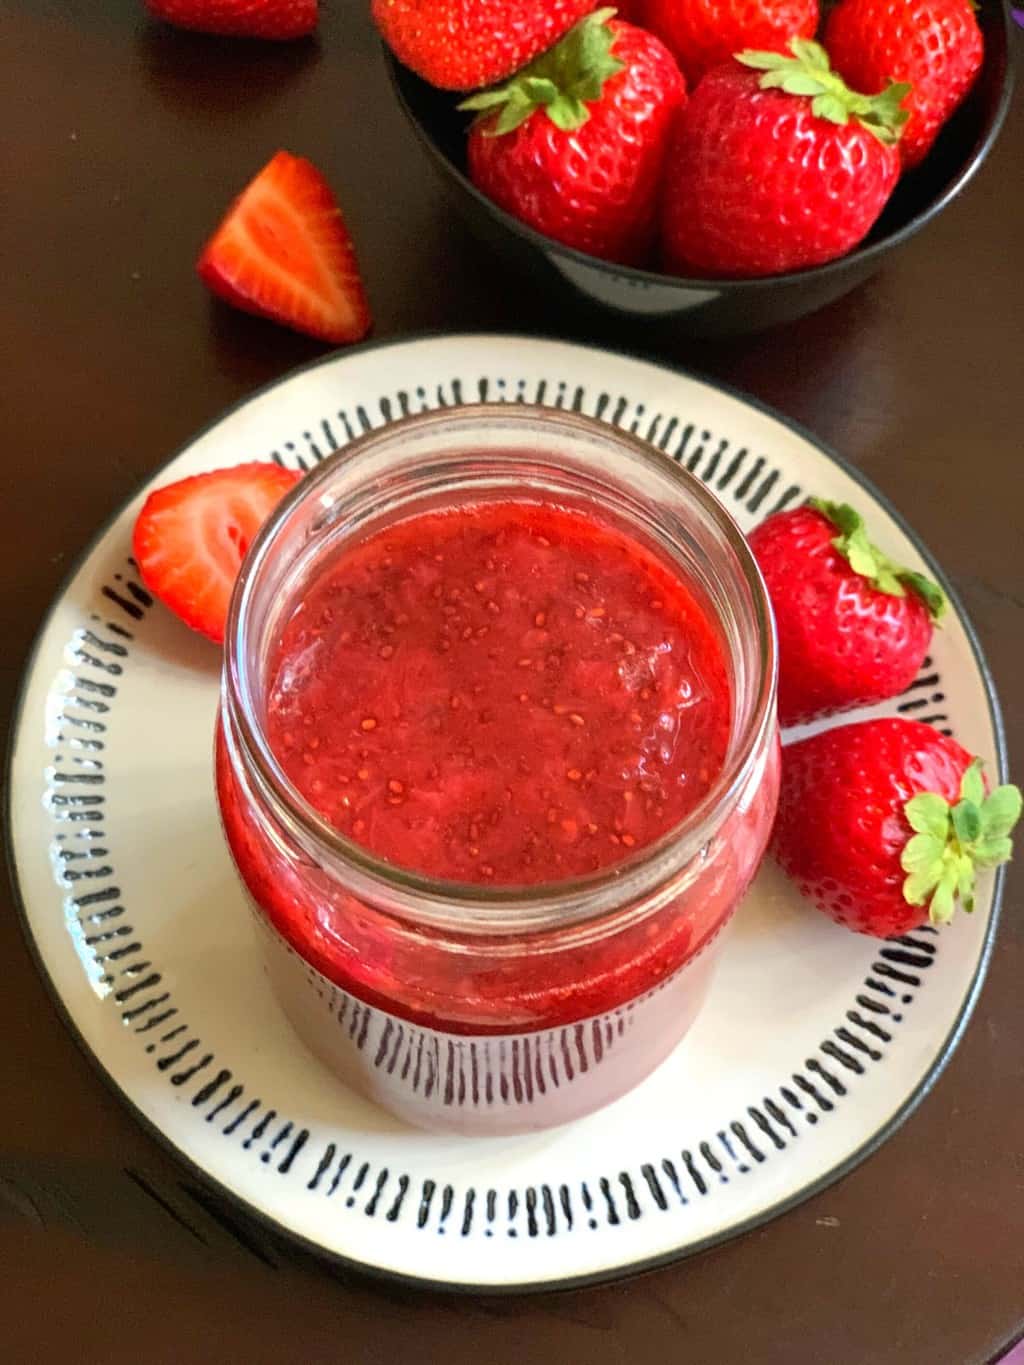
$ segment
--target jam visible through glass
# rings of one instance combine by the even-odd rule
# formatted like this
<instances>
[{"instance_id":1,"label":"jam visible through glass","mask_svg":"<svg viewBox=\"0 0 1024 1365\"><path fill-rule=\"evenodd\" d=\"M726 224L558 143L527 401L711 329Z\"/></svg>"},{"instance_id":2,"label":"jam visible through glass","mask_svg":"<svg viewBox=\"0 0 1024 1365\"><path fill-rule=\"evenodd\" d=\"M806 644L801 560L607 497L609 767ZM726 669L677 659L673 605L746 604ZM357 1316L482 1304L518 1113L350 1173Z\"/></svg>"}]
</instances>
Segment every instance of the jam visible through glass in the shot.
<instances>
[{"instance_id":1,"label":"jam visible through glass","mask_svg":"<svg viewBox=\"0 0 1024 1365\"><path fill-rule=\"evenodd\" d=\"M346 548L318 571L282 631L270 660L266 726L270 745L293 786L335 827L384 861L435 878L493 885L526 885L575 877L612 866L667 833L702 801L722 769L730 736L731 698L723 644L708 612L677 568L592 513L505 499L417 514Z\"/></svg>"}]
</instances>

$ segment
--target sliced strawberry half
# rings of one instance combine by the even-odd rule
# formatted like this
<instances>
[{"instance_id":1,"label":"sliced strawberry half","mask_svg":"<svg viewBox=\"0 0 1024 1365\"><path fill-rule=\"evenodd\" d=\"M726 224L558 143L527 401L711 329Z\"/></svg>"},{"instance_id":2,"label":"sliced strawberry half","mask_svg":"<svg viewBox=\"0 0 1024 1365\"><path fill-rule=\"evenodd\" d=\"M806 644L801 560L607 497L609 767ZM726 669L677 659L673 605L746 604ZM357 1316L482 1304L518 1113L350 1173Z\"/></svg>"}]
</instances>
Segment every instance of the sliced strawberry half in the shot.
<instances>
[{"instance_id":1,"label":"sliced strawberry half","mask_svg":"<svg viewBox=\"0 0 1024 1365\"><path fill-rule=\"evenodd\" d=\"M219 643L223 640L231 594L242 561L251 542L275 506L300 478L300 473L266 463L249 463L187 478L150 493L136 521L133 534L133 552L142 580L154 595L191 628Z\"/></svg>"},{"instance_id":2,"label":"sliced strawberry half","mask_svg":"<svg viewBox=\"0 0 1024 1365\"><path fill-rule=\"evenodd\" d=\"M216 295L238 308L274 320L325 341L341 343L362 339L372 322L351 239L339 207L324 177L309 161L280 150L243 191L201 253L197 266L200 277Z\"/></svg>"}]
</instances>

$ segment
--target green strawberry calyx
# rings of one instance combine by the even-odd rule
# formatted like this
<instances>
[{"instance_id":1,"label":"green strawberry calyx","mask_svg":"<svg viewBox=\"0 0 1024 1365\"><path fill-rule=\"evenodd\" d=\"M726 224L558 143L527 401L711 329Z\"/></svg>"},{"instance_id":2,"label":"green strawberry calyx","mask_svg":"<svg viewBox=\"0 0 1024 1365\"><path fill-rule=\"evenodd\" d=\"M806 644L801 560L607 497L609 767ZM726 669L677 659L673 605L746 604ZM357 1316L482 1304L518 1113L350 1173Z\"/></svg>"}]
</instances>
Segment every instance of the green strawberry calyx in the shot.
<instances>
[{"instance_id":1,"label":"green strawberry calyx","mask_svg":"<svg viewBox=\"0 0 1024 1365\"><path fill-rule=\"evenodd\" d=\"M951 806L941 795L925 792L912 797L903 808L912 830L916 831L903 848L900 863L907 876L903 885L903 897L911 906L929 905L929 919L935 925L951 920L958 898L967 913L974 909L975 872L980 868L993 868L1012 858L1011 832L1022 812L1022 795L1017 785L1002 785L986 796L979 759L973 759L962 777L959 802Z\"/></svg>"},{"instance_id":2,"label":"green strawberry calyx","mask_svg":"<svg viewBox=\"0 0 1024 1365\"><path fill-rule=\"evenodd\" d=\"M890 596L905 597L908 588L923 600L933 620L939 622L949 605L943 590L925 575L897 564L869 540L865 521L852 506L812 497L809 504L829 520L839 532L831 544L847 561L855 572L867 579L878 590Z\"/></svg>"},{"instance_id":3,"label":"green strawberry calyx","mask_svg":"<svg viewBox=\"0 0 1024 1365\"><path fill-rule=\"evenodd\" d=\"M616 36L607 23L617 11L611 7L598 9L585 16L553 47L536 58L505 84L476 94L461 102L457 108L489 115L500 111L485 135L501 136L514 130L540 108L560 130L571 132L584 124L590 117L588 105L601 98L606 81L626 66L611 53Z\"/></svg>"},{"instance_id":4,"label":"green strawberry calyx","mask_svg":"<svg viewBox=\"0 0 1024 1365\"><path fill-rule=\"evenodd\" d=\"M777 88L791 95L810 97L813 115L838 125L846 125L853 117L885 145L893 145L898 142L910 113L902 105L912 86L906 83L891 83L880 93L873 95L861 94L849 88L838 73L832 70L827 52L821 45L811 40L793 37L790 42L791 56L774 52L745 50L736 54L736 60L747 66L764 72L759 85L764 89Z\"/></svg>"}]
</instances>

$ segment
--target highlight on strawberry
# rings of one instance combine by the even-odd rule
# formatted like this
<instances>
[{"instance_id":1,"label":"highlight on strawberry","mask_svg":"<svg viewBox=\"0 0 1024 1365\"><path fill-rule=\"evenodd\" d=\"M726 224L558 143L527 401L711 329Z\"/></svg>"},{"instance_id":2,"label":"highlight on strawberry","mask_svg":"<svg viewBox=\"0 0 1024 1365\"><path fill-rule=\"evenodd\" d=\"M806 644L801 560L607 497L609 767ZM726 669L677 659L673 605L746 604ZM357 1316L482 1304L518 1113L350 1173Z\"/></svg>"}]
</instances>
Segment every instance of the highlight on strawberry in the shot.
<instances>
[{"instance_id":1,"label":"highlight on strawberry","mask_svg":"<svg viewBox=\"0 0 1024 1365\"><path fill-rule=\"evenodd\" d=\"M872 543L861 515L849 505L814 498L803 506L771 515L751 532L748 539L765 581L775 616L779 645L779 718L784 726L891 698L911 686L948 604L942 589L923 574L897 564Z\"/></svg>"},{"instance_id":2,"label":"highlight on strawberry","mask_svg":"<svg viewBox=\"0 0 1024 1365\"><path fill-rule=\"evenodd\" d=\"M198 258L197 270L204 283L221 299L239 309L270 319L329 343L347 343L361 340L370 328L371 316L354 249L343 215L325 178L310 161L280 150L239 195Z\"/></svg>"},{"instance_id":3,"label":"highlight on strawberry","mask_svg":"<svg viewBox=\"0 0 1024 1365\"><path fill-rule=\"evenodd\" d=\"M133 529L133 554L144 585L185 624L218 643L223 640L232 590L248 547L277 504L299 480L300 474L271 463L251 462L189 477L157 489L146 498Z\"/></svg>"},{"instance_id":4,"label":"highlight on strawberry","mask_svg":"<svg viewBox=\"0 0 1024 1365\"><path fill-rule=\"evenodd\" d=\"M967 912L973 911L977 873L1003 865L1013 855L1010 835L1021 814L1022 800L1018 787L1004 784L987 793L980 762L955 741L926 724L901 717L838 726L783 749L782 788L772 847L777 860L805 897L824 913L855 931L883 938L901 935L927 922L945 925L953 916L957 903Z\"/></svg>"},{"instance_id":5,"label":"highlight on strawberry","mask_svg":"<svg viewBox=\"0 0 1024 1365\"><path fill-rule=\"evenodd\" d=\"M614 8L601 8L581 19L556 46L536 59L505 84L465 99L458 107L479 114L469 133L468 158L471 180L501 208L545 235L597 257L640 266L651 254L656 234L661 177L673 120L686 97L684 80L671 54L660 40L643 30L614 18Z\"/></svg>"}]
</instances>

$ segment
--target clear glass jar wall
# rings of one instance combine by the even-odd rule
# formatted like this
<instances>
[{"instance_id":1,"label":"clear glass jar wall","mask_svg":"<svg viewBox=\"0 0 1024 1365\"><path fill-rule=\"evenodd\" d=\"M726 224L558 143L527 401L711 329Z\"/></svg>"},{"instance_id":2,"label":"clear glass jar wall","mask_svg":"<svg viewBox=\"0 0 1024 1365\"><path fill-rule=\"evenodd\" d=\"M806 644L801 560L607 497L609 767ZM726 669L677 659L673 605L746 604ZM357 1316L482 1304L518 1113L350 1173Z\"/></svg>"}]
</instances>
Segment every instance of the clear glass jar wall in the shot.
<instances>
[{"instance_id":1,"label":"clear glass jar wall","mask_svg":"<svg viewBox=\"0 0 1024 1365\"><path fill-rule=\"evenodd\" d=\"M274 988L299 1035L350 1085L416 1125L467 1132L514 1132L558 1124L614 1100L646 1076L677 1044L702 1004L723 933L763 854L775 808L778 780L774 638L763 586L740 531L704 486L641 441L579 415L520 406L455 409L399 422L337 453L310 475L271 520L247 560L229 621L217 746L217 790L228 843L251 899ZM667 562L690 586L719 630L730 674L733 719L724 767L705 799L680 825L621 863L574 881L497 888L432 880L382 862L327 823L290 784L266 738L266 704L271 648L306 588L340 549L416 512L485 500L512 500L575 508L627 533Z\"/></svg>"}]
</instances>

